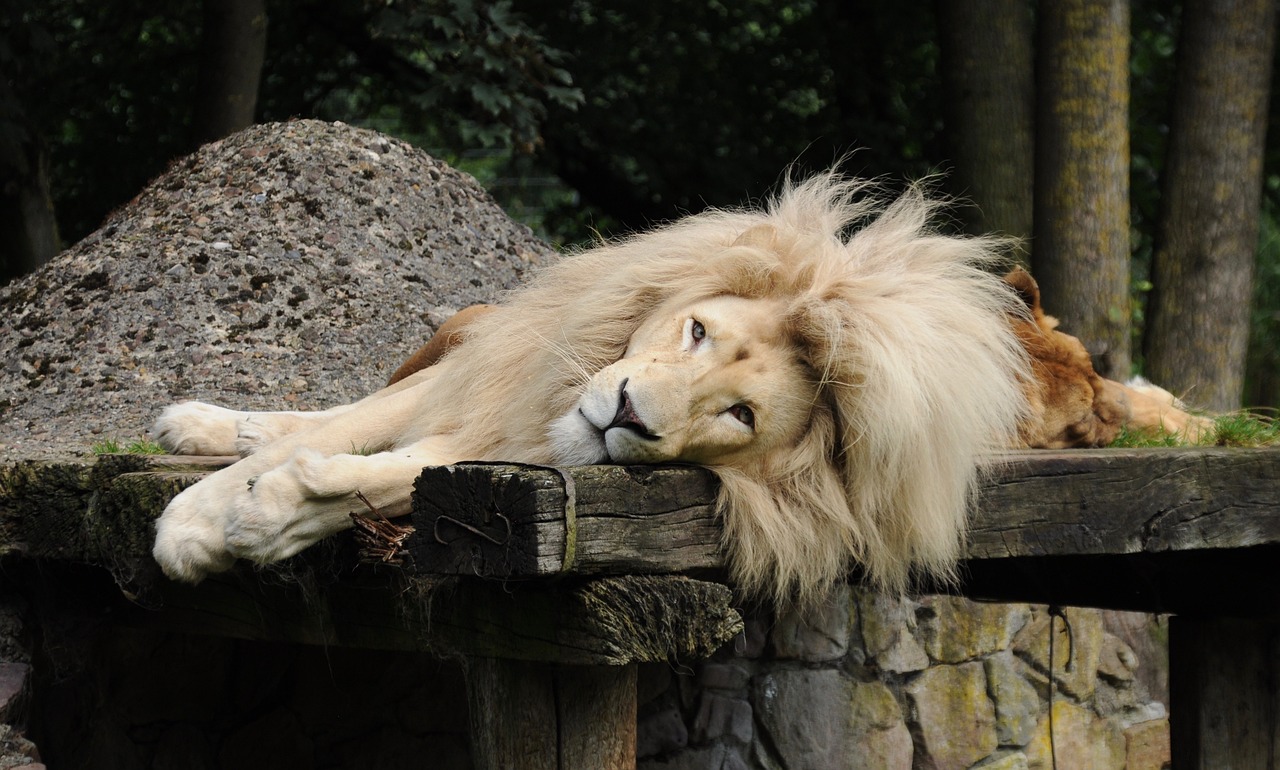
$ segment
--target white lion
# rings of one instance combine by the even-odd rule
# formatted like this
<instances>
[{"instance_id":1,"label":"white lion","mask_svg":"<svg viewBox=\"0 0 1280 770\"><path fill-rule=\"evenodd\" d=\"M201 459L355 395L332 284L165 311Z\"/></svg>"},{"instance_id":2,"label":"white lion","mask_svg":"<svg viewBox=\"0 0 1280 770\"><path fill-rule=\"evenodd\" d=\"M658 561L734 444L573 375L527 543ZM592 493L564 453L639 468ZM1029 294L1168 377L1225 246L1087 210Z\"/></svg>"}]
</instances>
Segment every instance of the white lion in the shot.
<instances>
[{"instance_id":1,"label":"white lion","mask_svg":"<svg viewBox=\"0 0 1280 770\"><path fill-rule=\"evenodd\" d=\"M1009 314L1026 312L1007 285L990 271L999 241L941 235L928 228L937 204L915 187L887 206L869 193L868 184L828 174L785 188L764 211L709 211L639 236L564 258L466 328L462 342L438 363L355 404L320 412L245 413L194 402L168 408L156 423L155 434L172 451L249 454L176 496L158 522L154 555L168 575L189 582L228 568L237 557L270 563L349 526L357 489L389 516L407 513L413 481L423 467L477 459L557 464L692 462L709 467L721 480L719 504L733 580L749 594L776 604L813 602L856 561L880 586L900 591L915 571L948 576L958 556L980 457L1012 443L1025 410L1026 356L1009 324Z\"/></svg>"}]
</instances>

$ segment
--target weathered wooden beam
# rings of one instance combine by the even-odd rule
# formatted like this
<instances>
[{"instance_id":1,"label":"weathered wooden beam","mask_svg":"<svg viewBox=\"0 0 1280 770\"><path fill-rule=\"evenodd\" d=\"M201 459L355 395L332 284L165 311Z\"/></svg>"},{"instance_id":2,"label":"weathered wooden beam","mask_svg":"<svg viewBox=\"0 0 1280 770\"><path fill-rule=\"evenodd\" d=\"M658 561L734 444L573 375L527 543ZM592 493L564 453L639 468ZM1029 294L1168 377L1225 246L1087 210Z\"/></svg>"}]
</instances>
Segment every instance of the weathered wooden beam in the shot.
<instances>
[{"instance_id":1,"label":"weathered wooden beam","mask_svg":"<svg viewBox=\"0 0 1280 770\"><path fill-rule=\"evenodd\" d=\"M1280 449L1190 449L1017 452L993 459L971 518L962 585L931 587L986 599L1074 604L1160 612L1220 610L1237 614L1280 614L1280 594L1256 595L1238 586L1260 585L1280 554ZM418 531L409 542L417 570L501 577L624 572L679 572L723 569L714 503L715 479L705 469L593 467L558 469L479 464L426 470L417 485L414 519Z\"/></svg>"},{"instance_id":2,"label":"weathered wooden beam","mask_svg":"<svg viewBox=\"0 0 1280 770\"><path fill-rule=\"evenodd\" d=\"M570 666L486 658L473 658L466 661L473 763L480 770L577 770L582 767L603 770L631 770L636 767L636 666Z\"/></svg>"},{"instance_id":3,"label":"weathered wooden beam","mask_svg":"<svg viewBox=\"0 0 1280 770\"><path fill-rule=\"evenodd\" d=\"M426 469L416 484L414 558L420 572L490 576L667 573L723 567L714 500L718 486L708 470L693 467L593 466L558 469L502 464L467 464ZM968 559L1105 555L1235 549L1280 543L1280 449L1189 448L1010 453L994 461L973 514L965 553ZM115 456L51 463L21 462L0 468L0 549L19 549L34 556L69 560L142 555L149 550L150 524L173 494L232 458Z\"/></svg>"},{"instance_id":4,"label":"weathered wooden beam","mask_svg":"<svg viewBox=\"0 0 1280 770\"><path fill-rule=\"evenodd\" d=\"M30 556L69 562L127 566L134 570L140 562L149 561L152 524L169 500L183 488L236 458L222 457L119 455L49 461L20 461L0 466L0 555L14 551Z\"/></svg>"},{"instance_id":5,"label":"weathered wooden beam","mask_svg":"<svg viewBox=\"0 0 1280 770\"><path fill-rule=\"evenodd\" d=\"M422 572L497 577L517 576L528 577L568 574L673 573L721 567L720 525L714 512L717 484L710 472L692 467L648 466L586 466L560 469L508 464L467 464L425 469L415 485L414 522L418 530L408 546L416 569Z\"/></svg>"},{"instance_id":6,"label":"weathered wooden beam","mask_svg":"<svg viewBox=\"0 0 1280 770\"><path fill-rule=\"evenodd\" d=\"M1280 543L1280 449L1179 448L1135 450L1079 450L1063 452L1011 453L995 466L972 518L966 553L971 560L1025 556L1108 555L1213 549L1224 550Z\"/></svg>"},{"instance_id":7,"label":"weathered wooden beam","mask_svg":"<svg viewBox=\"0 0 1280 770\"><path fill-rule=\"evenodd\" d=\"M125 612L130 622L180 631L259 640L340 646L427 651L450 656L464 655L583 665L613 665L705 658L742 631L742 622L728 587L678 576L626 576L560 581L502 582L461 579L430 581L399 575L318 575L287 565L270 573L240 568L193 586L162 582L157 593L147 595L149 606Z\"/></svg>"},{"instance_id":8,"label":"weathered wooden beam","mask_svg":"<svg viewBox=\"0 0 1280 770\"><path fill-rule=\"evenodd\" d=\"M1280 597L1239 589L1262 582L1280 552L1280 449L1192 449L1015 452L995 459L973 514L961 591L978 598L1079 604L1165 612L1226 611L1237 614L1280 614ZM627 574L722 575L721 530L714 506L717 485L708 470L689 467L589 467L557 469L510 465L467 465L427 469L418 483L408 572L509 578ZM150 569L151 524L172 494L229 459L122 457L54 463L18 463L0 469L0 553L15 551L28 557L106 566L129 591L141 591Z\"/></svg>"},{"instance_id":9,"label":"weathered wooden beam","mask_svg":"<svg viewBox=\"0 0 1280 770\"><path fill-rule=\"evenodd\" d=\"M709 471L688 467L647 468L604 466L560 469L480 464L426 469L418 482L413 518L420 532L411 545L415 561L423 571L490 576L615 572L674 572L723 566L718 543L721 531L714 508L716 485ZM965 552L969 560L1030 556L1087 556L1237 548L1280 543L1280 449L1197 449L1011 453L992 462L974 511Z\"/></svg>"},{"instance_id":10,"label":"weathered wooden beam","mask_svg":"<svg viewBox=\"0 0 1280 770\"><path fill-rule=\"evenodd\" d=\"M1221 768L1273 768L1280 760L1280 621L1179 616L1170 619L1170 718L1173 766L1179 770L1217 770Z\"/></svg>"}]
</instances>

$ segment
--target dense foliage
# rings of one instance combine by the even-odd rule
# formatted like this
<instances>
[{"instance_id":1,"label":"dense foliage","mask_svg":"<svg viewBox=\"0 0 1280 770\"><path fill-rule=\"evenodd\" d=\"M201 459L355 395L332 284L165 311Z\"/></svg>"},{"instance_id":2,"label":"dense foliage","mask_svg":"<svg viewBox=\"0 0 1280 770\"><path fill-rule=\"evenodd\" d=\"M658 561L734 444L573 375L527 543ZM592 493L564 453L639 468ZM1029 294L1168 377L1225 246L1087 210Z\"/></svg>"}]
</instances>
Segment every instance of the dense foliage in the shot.
<instances>
[{"instance_id":1,"label":"dense foliage","mask_svg":"<svg viewBox=\"0 0 1280 770\"><path fill-rule=\"evenodd\" d=\"M476 173L512 211L558 242L585 242L595 232L616 233L713 205L735 205L766 194L787 167L822 168L841 158L847 171L898 181L948 169L939 47L932 4L831 0L655 2L651 0L340 0L267 0L268 48L258 104L259 120L317 117L367 125L402 136ZM49 155L54 200L64 240L79 238L191 146L190 129L200 36L200 0L180 0L163 6L87 0L9 0L14 12L0 20L0 60L8 85L0 90L0 144L38 139ZM1139 0L1133 4L1131 141L1135 335L1140 333L1167 132L1180 4L1172 0ZM1257 296L1251 400L1277 401L1275 340L1280 325L1280 249L1275 246L1277 202L1280 198L1280 140L1272 137Z\"/></svg>"},{"instance_id":2,"label":"dense foliage","mask_svg":"<svg viewBox=\"0 0 1280 770\"><path fill-rule=\"evenodd\" d=\"M262 120L316 117L360 123L375 121L399 133L448 147L504 147L531 151L542 144L540 132L550 105L571 108L582 100L561 63L562 54L546 45L513 11L510 1L416 0L388 3L366 0L329 3L316 0L273 0L268 3L268 48L257 112ZM0 115L23 110L25 129L42 135L52 158L54 196L64 237L74 240L91 230L108 211L127 200L171 160L193 150L189 136L197 74L201 14L199 0L181 0L161 6L81 0L19 0L25 4L4 30L0 62L18 64L17 91L8 100L0 93Z\"/></svg>"}]
</instances>

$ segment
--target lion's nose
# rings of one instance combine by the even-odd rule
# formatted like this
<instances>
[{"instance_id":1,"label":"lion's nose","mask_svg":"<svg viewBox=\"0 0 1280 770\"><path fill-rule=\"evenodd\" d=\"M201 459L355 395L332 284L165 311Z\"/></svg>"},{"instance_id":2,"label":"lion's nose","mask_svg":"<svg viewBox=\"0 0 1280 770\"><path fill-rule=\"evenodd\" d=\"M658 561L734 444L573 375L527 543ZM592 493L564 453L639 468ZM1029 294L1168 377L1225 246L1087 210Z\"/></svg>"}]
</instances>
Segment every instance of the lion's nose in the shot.
<instances>
[{"instance_id":1,"label":"lion's nose","mask_svg":"<svg viewBox=\"0 0 1280 770\"><path fill-rule=\"evenodd\" d=\"M606 432L613 428L618 427L630 430L643 438L655 440L659 437L650 432L646 425L636 411L626 389L629 378L623 380L620 386L618 408L610 424L605 428Z\"/></svg>"}]
</instances>

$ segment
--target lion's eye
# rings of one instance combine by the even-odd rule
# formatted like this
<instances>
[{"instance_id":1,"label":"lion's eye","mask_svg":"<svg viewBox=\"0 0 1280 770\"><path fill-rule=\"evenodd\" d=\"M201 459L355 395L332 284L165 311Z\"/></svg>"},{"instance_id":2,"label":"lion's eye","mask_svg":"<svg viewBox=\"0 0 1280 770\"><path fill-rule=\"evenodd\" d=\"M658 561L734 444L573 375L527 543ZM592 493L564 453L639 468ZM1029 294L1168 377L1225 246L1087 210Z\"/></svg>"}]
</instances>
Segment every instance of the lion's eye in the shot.
<instances>
[{"instance_id":1,"label":"lion's eye","mask_svg":"<svg viewBox=\"0 0 1280 770\"><path fill-rule=\"evenodd\" d=\"M754 429L755 425L755 416L753 410L748 406L744 404L738 404L727 409L728 413L745 425Z\"/></svg>"},{"instance_id":2,"label":"lion's eye","mask_svg":"<svg viewBox=\"0 0 1280 770\"><path fill-rule=\"evenodd\" d=\"M691 337L696 342L702 341L706 335L706 331L704 325L699 321L695 319L692 319L690 330Z\"/></svg>"}]
</instances>

